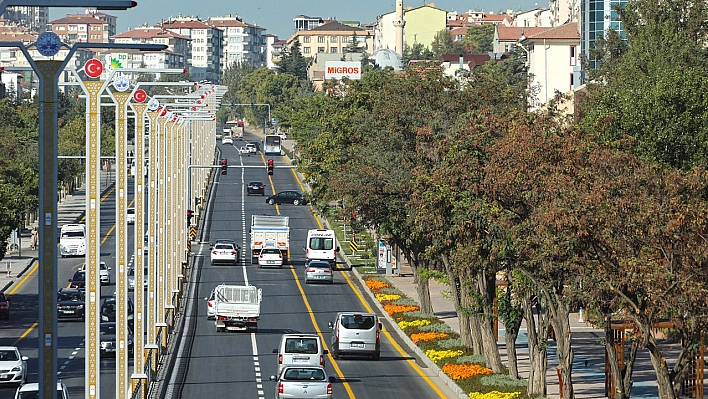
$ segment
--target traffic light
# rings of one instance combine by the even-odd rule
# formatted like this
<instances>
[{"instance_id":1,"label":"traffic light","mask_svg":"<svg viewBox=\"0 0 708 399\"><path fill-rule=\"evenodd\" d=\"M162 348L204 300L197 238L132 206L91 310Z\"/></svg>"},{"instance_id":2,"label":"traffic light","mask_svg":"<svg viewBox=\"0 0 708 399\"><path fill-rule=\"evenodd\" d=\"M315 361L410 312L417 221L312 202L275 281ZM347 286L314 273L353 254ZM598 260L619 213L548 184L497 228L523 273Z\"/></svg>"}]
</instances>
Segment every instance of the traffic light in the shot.
<instances>
[{"instance_id":1,"label":"traffic light","mask_svg":"<svg viewBox=\"0 0 708 399\"><path fill-rule=\"evenodd\" d=\"M274 162L272 159L268 159L267 164L267 171L268 175L273 175L274 166Z\"/></svg>"},{"instance_id":2,"label":"traffic light","mask_svg":"<svg viewBox=\"0 0 708 399\"><path fill-rule=\"evenodd\" d=\"M186 212L187 220L187 227L188 229L191 225L191 220L194 215L193 216L193 211L188 209Z\"/></svg>"},{"instance_id":3,"label":"traffic light","mask_svg":"<svg viewBox=\"0 0 708 399\"><path fill-rule=\"evenodd\" d=\"M221 162L221 173L222 175L226 175L227 173L227 159L222 159Z\"/></svg>"}]
</instances>

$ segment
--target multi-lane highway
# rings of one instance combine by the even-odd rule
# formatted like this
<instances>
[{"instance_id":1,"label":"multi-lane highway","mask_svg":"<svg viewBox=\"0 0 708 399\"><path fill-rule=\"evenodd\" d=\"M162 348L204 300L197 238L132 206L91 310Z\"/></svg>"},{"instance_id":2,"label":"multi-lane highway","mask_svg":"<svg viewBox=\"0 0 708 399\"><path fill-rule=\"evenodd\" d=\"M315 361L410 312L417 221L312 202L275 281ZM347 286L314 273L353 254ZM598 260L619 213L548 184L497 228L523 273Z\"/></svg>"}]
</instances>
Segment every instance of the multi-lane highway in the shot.
<instances>
[{"instance_id":1,"label":"multi-lane highway","mask_svg":"<svg viewBox=\"0 0 708 399\"><path fill-rule=\"evenodd\" d=\"M336 272L334 285L304 284L304 247L307 230L320 227L309 206L281 205L268 205L261 195L246 195L246 184L253 179L266 182L266 195L285 190L304 190L291 169L277 167L288 165L282 157L239 156L238 151L230 146L221 146L222 158L227 158L229 165L263 165L262 169L230 169L227 175L218 176L209 205L209 220L205 226L205 242L228 237L241 245L241 261L238 266L210 266L208 245L193 246L199 275L195 304L196 314L187 323L181 362L188 364L186 376L178 391L182 398L209 397L233 397L234 393L243 398L273 398L275 386L268 378L276 372L277 356L271 352L277 345L281 334L294 332L319 333L328 344L331 336L328 324L340 310L371 311L354 286L354 282L344 270ZM373 361L367 358L326 359L326 368L329 374L339 377L334 389L334 398L420 398L453 397L449 391L436 388L426 375L432 374L410 355L398 351L387 334L383 334L381 361ZM216 332L214 322L207 319L205 298L213 287L219 283L242 284L247 283L263 289L261 316L257 333ZM251 263L248 255L250 217L254 214L281 214L289 216L291 231L291 264L281 268L259 268ZM267 158L274 159L276 167L274 176L268 176L265 167Z\"/></svg>"},{"instance_id":2,"label":"multi-lane highway","mask_svg":"<svg viewBox=\"0 0 708 399\"><path fill-rule=\"evenodd\" d=\"M335 275L335 284L304 284L304 247L307 230L321 227L309 206L267 205L264 196L246 194L246 185L251 179L266 182L266 194L290 189L304 191L292 169L277 168L288 164L283 157L273 157L276 167L273 177L266 174L266 158L260 153L250 156L241 156L233 145L219 145L222 158L227 158L229 166L260 165L264 168L230 168L227 175L216 174L208 201L206 218L202 220L203 242L192 245L192 272L185 315L184 332L173 352L179 372L167 373L163 383L169 383L168 396L175 398L222 397L273 398L275 386L268 378L276 372L277 355L272 353L282 333L299 332L320 334L329 347L331 335L327 325L340 310L371 311L371 307L358 292L355 281L341 263ZM440 380L408 351L392 341L384 323L381 358L378 362L366 358L326 359L326 371L337 378L334 388L334 398L442 398L455 396ZM205 298L213 287L221 283L254 285L263 290L261 317L256 333L238 332L216 333L213 320L207 320ZM11 287L12 319L0 326L0 345L17 345L29 359L29 381L37 382L37 271L33 268ZM250 264L249 247L249 222L252 214L282 214L290 216L291 238L291 262L282 268L262 269ZM84 323L77 321L59 321L59 377L68 387L72 397L84 397ZM101 259L111 267L111 284L102 288L102 298L109 298L115 290L115 195L110 190L101 203ZM221 238L234 239L241 247L241 260L237 266L210 266L208 242ZM106 359L101 361L101 398L115 398L115 359ZM82 263L80 258L59 259L59 280L64 285ZM13 397L14 389L0 388L0 399ZM133 231L129 228L128 253L133 253ZM259 141L256 135L246 133L245 140ZM133 187L130 183L128 201L132 202Z\"/></svg>"},{"instance_id":3,"label":"multi-lane highway","mask_svg":"<svg viewBox=\"0 0 708 399\"><path fill-rule=\"evenodd\" d=\"M37 331L38 311L38 274L36 261L33 266L7 290L11 305L11 317L9 321L3 321L0 325L0 345L11 345L18 346L23 354L29 357L28 366L28 382L38 382L38 367L37 363L38 351ZM65 383L72 397L84 397L85 343L85 324L79 320L58 320L58 378ZM111 269L111 284L102 287L101 292L102 300L111 297L115 291L115 190L109 188L102 199L101 206L101 258ZM115 358L106 358L101 360L101 397L110 398L115 396ZM68 257L58 259L58 289L69 285L68 281L83 263L83 258ZM16 387L0 387L0 399L14 398ZM128 253L133 253L132 230L129 228ZM128 202L132 201L133 185L129 184L129 193Z\"/></svg>"}]
</instances>

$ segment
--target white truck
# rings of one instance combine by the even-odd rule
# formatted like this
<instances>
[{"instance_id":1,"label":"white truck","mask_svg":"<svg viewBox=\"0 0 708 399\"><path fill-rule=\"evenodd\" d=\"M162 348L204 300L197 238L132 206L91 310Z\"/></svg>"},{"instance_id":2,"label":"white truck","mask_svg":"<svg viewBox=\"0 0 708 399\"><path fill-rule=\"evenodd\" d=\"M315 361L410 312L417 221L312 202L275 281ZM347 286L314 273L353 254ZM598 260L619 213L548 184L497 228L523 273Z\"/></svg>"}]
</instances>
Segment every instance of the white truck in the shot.
<instances>
[{"instance_id":1,"label":"white truck","mask_svg":"<svg viewBox=\"0 0 708 399\"><path fill-rule=\"evenodd\" d=\"M217 332L244 330L254 332L257 330L257 325L260 314L260 309L262 297L262 290L250 285L228 285L222 284L215 287L214 292L214 306L215 326Z\"/></svg>"},{"instance_id":2,"label":"white truck","mask_svg":"<svg viewBox=\"0 0 708 399\"><path fill-rule=\"evenodd\" d=\"M257 265L262 248L278 248L282 254L283 264L289 259L289 236L290 232L289 225L289 217L281 215L252 215L252 220L250 232L251 244L251 264Z\"/></svg>"},{"instance_id":3,"label":"white truck","mask_svg":"<svg viewBox=\"0 0 708 399\"><path fill-rule=\"evenodd\" d=\"M60 253L62 257L71 256L86 256L86 228L85 224L66 224L61 227L60 236Z\"/></svg>"}]
</instances>

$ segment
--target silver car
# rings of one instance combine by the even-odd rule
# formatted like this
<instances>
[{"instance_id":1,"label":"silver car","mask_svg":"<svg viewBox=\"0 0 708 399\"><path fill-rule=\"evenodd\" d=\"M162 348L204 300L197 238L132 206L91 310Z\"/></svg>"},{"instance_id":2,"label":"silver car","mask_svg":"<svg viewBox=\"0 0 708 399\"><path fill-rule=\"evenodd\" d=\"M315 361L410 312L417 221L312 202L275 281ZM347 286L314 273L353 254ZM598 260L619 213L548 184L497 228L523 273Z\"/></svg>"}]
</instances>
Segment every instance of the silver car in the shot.
<instances>
[{"instance_id":1,"label":"silver car","mask_svg":"<svg viewBox=\"0 0 708 399\"><path fill-rule=\"evenodd\" d=\"M285 366L278 376L270 375L270 380L276 382L275 391L275 399L293 398L310 399L332 399L332 384L337 380L332 375L328 377L324 368L320 366Z\"/></svg>"},{"instance_id":2,"label":"silver car","mask_svg":"<svg viewBox=\"0 0 708 399\"><path fill-rule=\"evenodd\" d=\"M307 265L305 269L305 283L316 282L326 282L332 284L333 282L333 271L331 266L328 261L322 260L311 260Z\"/></svg>"},{"instance_id":3,"label":"silver car","mask_svg":"<svg viewBox=\"0 0 708 399\"><path fill-rule=\"evenodd\" d=\"M101 285L109 285L111 281L110 275L111 267L108 267L106 263L101 261L99 264L99 278ZM78 271L85 271L86 266L85 262Z\"/></svg>"}]
</instances>

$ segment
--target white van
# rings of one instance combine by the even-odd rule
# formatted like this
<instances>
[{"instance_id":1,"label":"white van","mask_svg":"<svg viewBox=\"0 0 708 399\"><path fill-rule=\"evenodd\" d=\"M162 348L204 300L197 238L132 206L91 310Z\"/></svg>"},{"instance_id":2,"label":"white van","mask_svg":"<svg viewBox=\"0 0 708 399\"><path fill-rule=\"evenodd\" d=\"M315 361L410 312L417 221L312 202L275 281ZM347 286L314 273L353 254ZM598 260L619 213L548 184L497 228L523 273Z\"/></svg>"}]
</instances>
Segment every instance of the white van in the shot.
<instances>
[{"instance_id":1,"label":"white van","mask_svg":"<svg viewBox=\"0 0 708 399\"><path fill-rule=\"evenodd\" d=\"M336 239L334 230L317 229L308 231L305 250L306 256L306 265L311 260L323 260L328 261L333 268L336 263L336 258L339 247L336 246Z\"/></svg>"},{"instance_id":2,"label":"white van","mask_svg":"<svg viewBox=\"0 0 708 399\"><path fill-rule=\"evenodd\" d=\"M331 347L333 359L337 359L341 356L346 355L371 356L375 360L380 360L380 334L382 326L378 319L377 315L372 313L346 312L338 312L335 321L329 323L329 327L332 328Z\"/></svg>"},{"instance_id":3,"label":"white van","mask_svg":"<svg viewBox=\"0 0 708 399\"><path fill-rule=\"evenodd\" d=\"M288 365L318 365L324 367L324 359L328 351L324 349L319 335L313 334L282 334L278 348L273 349L273 353L278 353L278 375L282 370L282 368Z\"/></svg>"},{"instance_id":4,"label":"white van","mask_svg":"<svg viewBox=\"0 0 708 399\"><path fill-rule=\"evenodd\" d=\"M62 257L69 256L86 256L86 229L85 224L67 224L62 226L60 233L60 252Z\"/></svg>"}]
</instances>

